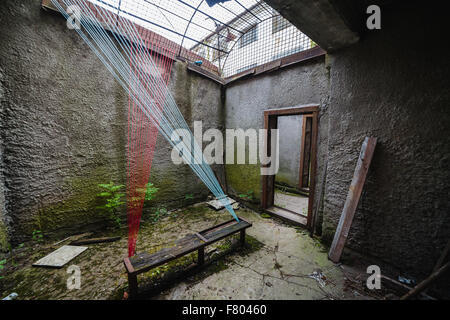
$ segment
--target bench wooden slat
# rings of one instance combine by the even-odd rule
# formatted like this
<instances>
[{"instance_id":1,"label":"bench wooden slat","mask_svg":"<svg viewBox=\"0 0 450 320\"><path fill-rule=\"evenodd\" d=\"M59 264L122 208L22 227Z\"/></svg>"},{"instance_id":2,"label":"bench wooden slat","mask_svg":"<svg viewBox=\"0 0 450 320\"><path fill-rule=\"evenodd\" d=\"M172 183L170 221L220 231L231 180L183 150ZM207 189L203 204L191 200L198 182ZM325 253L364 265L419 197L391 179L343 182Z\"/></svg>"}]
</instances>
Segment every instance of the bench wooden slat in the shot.
<instances>
[{"instance_id":1,"label":"bench wooden slat","mask_svg":"<svg viewBox=\"0 0 450 320\"><path fill-rule=\"evenodd\" d=\"M132 257L124 259L124 264L127 270L130 290L130 297L136 295L137 291L137 275L176 259L196 250L198 250L198 259L197 263L200 265L204 263L204 247L233 234L240 232L240 240L243 245L245 241L245 230L253 225L252 224L240 218L238 223L236 220L231 220L207 229L195 234L189 234L182 238L174 242L173 246L164 248L153 254L145 253L140 253Z\"/></svg>"},{"instance_id":2,"label":"bench wooden slat","mask_svg":"<svg viewBox=\"0 0 450 320\"><path fill-rule=\"evenodd\" d=\"M236 220L233 219L222 223L218 225L213 226L209 228L205 229L198 233L206 233L210 231L212 231L217 229L226 227L228 225L236 223ZM240 220L242 220L241 218Z\"/></svg>"},{"instance_id":3,"label":"bench wooden slat","mask_svg":"<svg viewBox=\"0 0 450 320\"><path fill-rule=\"evenodd\" d=\"M242 220L240 222L230 225L224 228L219 229L206 232L207 233L201 232L199 233L208 240L208 243L210 243L218 241L229 235L236 233L251 226L252 225L247 222Z\"/></svg>"},{"instance_id":4,"label":"bench wooden slat","mask_svg":"<svg viewBox=\"0 0 450 320\"><path fill-rule=\"evenodd\" d=\"M205 242L207 242L207 239L202 236L202 235L198 233L194 234L201 240Z\"/></svg>"},{"instance_id":5,"label":"bench wooden slat","mask_svg":"<svg viewBox=\"0 0 450 320\"><path fill-rule=\"evenodd\" d=\"M185 237L175 242L174 245L168 248L165 248L157 252L152 254L146 253L140 253L130 258L129 259L135 273L141 273L177 258L188 253L196 250L205 244L193 234L190 234Z\"/></svg>"},{"instance_id":6,"label":"bench wooden slat","mask_svg":"<svg viewBox=\"0 0 450 320\"><path fill-rule=\"evenodd\" d=\"M203 246L220 240L232 234L251 226L247 221L241 219L239 222L232 220L221 224L215 227L206 229L197 234L207 240L202 240L195 234L189 234L183 238L176 241L172 247L164 248L157 252L152 254L146 253L140 253L128 259L132 268L127 267L129 273L141 273L171 261L186 254L197 250Z\"/></svg>"}]
</instances>

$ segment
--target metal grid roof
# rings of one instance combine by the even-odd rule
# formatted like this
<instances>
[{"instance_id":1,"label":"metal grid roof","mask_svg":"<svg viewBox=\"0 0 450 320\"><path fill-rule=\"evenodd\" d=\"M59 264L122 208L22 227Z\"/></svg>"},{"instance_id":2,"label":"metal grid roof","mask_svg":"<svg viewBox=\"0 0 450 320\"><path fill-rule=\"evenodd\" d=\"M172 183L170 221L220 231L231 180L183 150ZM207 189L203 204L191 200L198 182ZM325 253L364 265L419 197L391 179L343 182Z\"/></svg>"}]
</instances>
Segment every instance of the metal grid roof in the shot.
<instances>
[{"instance_id":1,"label":"metal grid roof","mask_svg":"<svg viewBox=\"0 0 450 320\"><path fill-rule=\"evenodd\" d=\"M255 0L88 0L93 3L107 9L144 27L180 45L178 55L195 63L199 56L208 61L202 67L223 77L229 77L250 68L311 48L315 45L310 39L281 16L273 9L263 1Z\"/></svg>"}]
</instances>

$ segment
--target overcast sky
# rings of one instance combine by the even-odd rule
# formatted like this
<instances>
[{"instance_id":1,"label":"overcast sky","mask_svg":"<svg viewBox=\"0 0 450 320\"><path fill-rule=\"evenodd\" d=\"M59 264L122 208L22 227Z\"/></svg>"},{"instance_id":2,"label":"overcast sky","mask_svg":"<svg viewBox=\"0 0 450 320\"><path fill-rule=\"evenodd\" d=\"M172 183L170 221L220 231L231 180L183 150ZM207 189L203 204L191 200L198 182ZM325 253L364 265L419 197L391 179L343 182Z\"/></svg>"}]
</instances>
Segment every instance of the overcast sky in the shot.
<instances>
[{"instance_id":1,"label":"overcast sky","mask_svg":"<svg viewBox=\"0 0 450 320\"><path fill-rule=\"evenodd\" d=\"M134 15L141 17L146 20L156 23L169 29L177 32L181 35L185 33L185 29L195 10L187 5L196 8L202 0L121 0L121 4L121 9ZM219 5L217 4L211 7L204 0L199 9L207 15L197 12L187 32L186 36L197 40L202 40L216 29L216 22L206 16L209 15L225 24L246 10L240 4L248 8L260 2L256 0L238 0L239 3L233 0L229 0ZM125 14L121 14L125 17L171 40L181 44L182 40L182 36L173 33ZM109 9L110 7L102 5L102 2L110 4L117 8L120 0L88 0L94 3ZM183 47L190 48L196 43L194 40L185 39L183 43Z\"/></svg>"}]
</instances>

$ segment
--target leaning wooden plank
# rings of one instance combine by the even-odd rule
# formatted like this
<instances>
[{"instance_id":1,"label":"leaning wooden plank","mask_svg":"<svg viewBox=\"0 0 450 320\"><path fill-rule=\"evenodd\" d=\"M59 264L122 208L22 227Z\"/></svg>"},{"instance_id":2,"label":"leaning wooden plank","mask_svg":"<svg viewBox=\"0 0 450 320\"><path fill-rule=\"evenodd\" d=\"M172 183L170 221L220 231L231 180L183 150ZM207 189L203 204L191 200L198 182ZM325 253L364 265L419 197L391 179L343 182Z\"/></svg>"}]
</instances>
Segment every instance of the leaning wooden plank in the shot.
<instances>
[{"instance_id":1,"label":"leaning wooden plank","mask_svg":"<svg viewBox=\"0 0 450 320\"><path fill-rule=\"evenodd\" d=\"M53 247L70 240L73 241L75 241L92 235L92 232L87 232L89 233L86 233L70 236L66 238L48 246L46 247Z\"/></svg>"},{"instance_id":2,"label":"leaning wooden plank","mask_svg":"<svg viewBox=\"0 0 450 320\"><path fill-rule=\"evenodd\" d=\"M377 139L372 137L366 137L363 143L361 151L348 194L332 244L329 253L329 259L335 263L339 262L355 213L362 191L375 148Z\"/></svg>"},{"instance_id":3,"label":"leaning wooden plank","mask_svg":"<svg viewBox=\"0 0 450 320\"><path fill-rule=\"evenodd\" d=\"M85 247L65 245L36 262L32 266L41 267L49 267L60 268L89 248Z\"/></svg>"},{"instance_id":4,"label":"leaning wooden plank","mask_svg":"<svg viewBox=\"0 0 450 320\"><path fill-rule=\"evenodd\" d=\"M76 245L74 246L101 243L112 242L117 241L121 239L121 237L106 237L104 238L100 238L86 239L73 241L69 244L72 245Z\"/></svg>"},{"instance_id":5,"label":"leaning wooden plank","mask_svg":"<svg viewBox=\"0 0 450 320\"><path fill-rule=\"evenodd\" d=\"M426 279L420 283L409 292L402 297L401 300L406 300L416 296L428 287L435 281L443 275L450 269L450 262L449 262L443 266L435 272L434 272Z\"/></svg>"},{"instance_id":6,"label":"leaning wooden plank","mask_svg":"<svg viewBox=\"0 0 450 320\"><path fill-rule=\"evenodd\" d=\"M393 291L398 295L398 293L402 295L412 290L413 288L409 286L398 281L381 274L380 276L381 278L381 283L383 287L383 288L387 288ZM421 295L424 299L431 300L436 300L435 298L428 295L423 292L422 291Z\"/></svg>"},{"instance_id":7,"label":"leaning wooden plank","mask_svg":"<svg viewBox=\"0 0 450 320\"><path fill-rule=\"evenodd\" d=\"M450 240L449 240L445 248L436 264L433 270L433 272L436 272L443 264L445 259L448 255L450 251Z\"/></svg>"},{"instance_id":8,"label":"leaning wooden plank","mask_svg":"<svg viewBox=\"0 0 450 320\"><path fill-rule=\"evenodd\" d=\"M450 240L449 240L443 252L442 252L440 257L434 267L432 273L436 272L443 264L450 251ZM424 290L422 294L424 294L427 292L428 288Z\"/></svg>"}]
</instances>

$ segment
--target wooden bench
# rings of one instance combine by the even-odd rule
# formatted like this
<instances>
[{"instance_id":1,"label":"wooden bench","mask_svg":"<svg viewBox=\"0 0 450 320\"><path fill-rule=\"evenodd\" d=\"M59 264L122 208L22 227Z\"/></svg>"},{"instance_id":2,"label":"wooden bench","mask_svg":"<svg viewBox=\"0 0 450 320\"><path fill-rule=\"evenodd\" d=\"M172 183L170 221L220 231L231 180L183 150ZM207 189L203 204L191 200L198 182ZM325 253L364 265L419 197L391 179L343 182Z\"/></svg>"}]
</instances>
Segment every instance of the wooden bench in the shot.
<instances>
[{"instance_id":1,"label":"wooden bench","mask_svg":"<svg viewBox=\"0 0 450 320\"><path fill-rule=\"evenodd\" d=\"M129 295L131 299L136 296L138 292L137 275L148 271L159 266L197 250L198 252L198 258L197 263L199 266L204 264L204 259L205 247L233 234L240 232L240 241L241 245L245 245L245 230L253 225L240 217L238 222L234 219L194 234L189 234L183 238L176 241L173 246L161 250L153 254L144 253L140 253L132 257L124 259L124 264L128 275L129 289Z\"/></svg>"}]
</instances>

